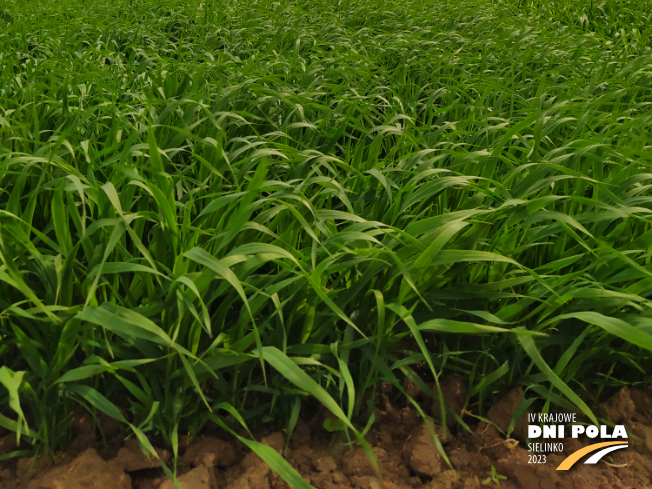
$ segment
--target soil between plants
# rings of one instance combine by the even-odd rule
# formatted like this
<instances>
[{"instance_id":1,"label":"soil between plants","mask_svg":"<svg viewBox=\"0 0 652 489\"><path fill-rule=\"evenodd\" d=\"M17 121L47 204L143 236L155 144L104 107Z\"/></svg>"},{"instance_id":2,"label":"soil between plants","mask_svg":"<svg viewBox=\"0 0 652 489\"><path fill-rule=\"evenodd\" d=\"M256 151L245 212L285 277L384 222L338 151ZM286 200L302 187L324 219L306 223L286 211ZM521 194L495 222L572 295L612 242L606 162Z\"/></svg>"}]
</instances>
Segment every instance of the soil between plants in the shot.
<instances>
[{"instance_id":1,"label":"soil between plants","mask_svg":"<svg viewBox=\"0 0 652 489\"><path fill-rule=\"evenodd\" d=\"M568 471L556 471L556 467L570 454L585 445L600 442L597 438L563 439L563 452L546 454L546 464L529 463L531 454L525 443L527 420L522 417L508 440L494 426L506 431L523 391L515 389L492 407L485 416L493 423L478 422L466 413L462 413L472 432L458 428L455 434L434 426L454 470L440 457L423 420L409 407L395 405L390 401L391 387L385 385L376 398L376 421L366 437L380 465L382 485L377 479L373 468L360 445L347 446L343 433L331 433L322 427L326 415L322 412L300 419L287 444L283 432L261 432L258 439L281 453L304 478L318 489L471 489L497 486L493 481L486 481L495 466L495 474L502 476L497 487L511 489L608 489L652 488L652 386L645 389L623 388L598 406L595 414L616 424L626 425L630 448L614 452L595 465L585 465L581 461ZM0 489L174 489L155 460L147 459L134 440L126 440L115 424L105 421L103 432L109 443L100 442L86 415L76 416L73 426L76 437L67 451L52 459L48 457L11 459L0 462ZM209 430L194 441L181 438L178 471L183 489L285 489L290 487L262 461L239 442L226 438L223 432ZM461 411L460 400L466 394L455 378L442 385L450 406ZM16 450L14 434L0 436L0 455ZM172 467L171 453L158 448L159 457ZM438 407L432 404L425 407L435 415Z\"/></svg>"}]
</instances>

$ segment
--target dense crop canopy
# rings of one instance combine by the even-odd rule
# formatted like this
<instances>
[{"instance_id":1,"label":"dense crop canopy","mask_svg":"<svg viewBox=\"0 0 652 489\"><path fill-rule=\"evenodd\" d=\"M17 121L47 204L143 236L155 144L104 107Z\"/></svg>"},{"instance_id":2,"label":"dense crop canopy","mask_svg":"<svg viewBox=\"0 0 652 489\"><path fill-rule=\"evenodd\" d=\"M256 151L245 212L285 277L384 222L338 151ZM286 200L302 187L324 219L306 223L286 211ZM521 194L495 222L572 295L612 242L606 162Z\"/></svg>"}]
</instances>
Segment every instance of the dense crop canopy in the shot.
<instances>
[{"instance_id":1,"label":"dense crop canopy","mask_svg":"<svg viewBox=\"0 0 652 489\"><path fill-rule=\"evenodd\" d=\"M68 413L77 402L129 423L139 435L152 429L176 447L179 431L195 434L208 422L249 422L252 418L293 423L309 395L319 400L347 426L369 419L365 394L383 380L401 386L407 377L421 388L449 372L466 376L472 389L467 408L480 414L496 394L517 383L528 387L527 394L594 417L587 403L604 387L648 379L652 346L652 162L650 150L652 113L652 52L611 42L563 20L531 15L519 5L472 1L295 0L242 2L48 1L37 4L5 2L0 19L0 359L0 424L52 449L65 442Z\"/></svg>"}]
</instances>

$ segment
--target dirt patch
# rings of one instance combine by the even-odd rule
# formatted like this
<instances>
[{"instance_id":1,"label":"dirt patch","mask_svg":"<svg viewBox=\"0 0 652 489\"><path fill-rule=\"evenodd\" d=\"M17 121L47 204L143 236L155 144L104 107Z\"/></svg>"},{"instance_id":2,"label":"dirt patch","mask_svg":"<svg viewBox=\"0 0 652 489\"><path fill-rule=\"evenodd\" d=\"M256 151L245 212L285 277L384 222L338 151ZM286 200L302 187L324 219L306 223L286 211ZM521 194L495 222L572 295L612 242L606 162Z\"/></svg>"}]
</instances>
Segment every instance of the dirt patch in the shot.
<instances>
[{"instance_id":1,"label":"dirt patch","mask_svg":"<svg viewBox=\"0 0 652 489\"><path fill-rule=\"evenodd\" d=\"M115 461L107 462L102 459L94 449L90 448L77 457L73 462L59 467L34 480L27 482L27 489L131 489L132 485L130 478Z\"/></svg>"},{"instance_id":2,"label":"dirt patch","mask_svg":"<svg viewBox=\"0 0 652 489\"><path fill-rule=\"evenodd\" d=\"M189 466L196 467L202 465L212 468L215 467L230 467L238 463L242 456L234 447L232 444L220 439L213 437L201 436L189 445L182 458L182 461Z\"/></svg>"},{"instance_id":3,"label":"dirt patch","mask_svg":"<svg viewBox=\"0 0 652 489\"><path fill-rule=\"evenodd\" d=\"M329 433L323 426L324 412L298 421L288 444L282 433L262 433L258 439L285 456L292 466L317 489L477 489L496 486L490 478L500 476L498 487L512 489L611 489L652 488L652 389L622 389L595 409L599 416L614 423L626 425L630 448L613 452L596 465L576 464L570 471L556 471L557 466L571 453L600 439L563 439L563 451L546 453L546 464L534 463L525 441L527 430L527 415L517 422L511 438L507 439L497 430L507 431L523 394L520 388L510 392L486 414L487 423L466 416L472 432L461 429L444 437L441 427L431 422L428 426L409 407L392 405L391 388L384 386L377 400L376 421L367 436L382 475L382 485L376 477L376 471L360 445L347 446L343 433ZM155 458L148 458L135 440L122 441L122 446L109 449L99 441L119 435L108 421L95 434L89 427L88 420L81 415L75 417L74 433L76 437L71 450L53 460L47 457L11 459L0 462L0 488L5 489L174 489L175 485L168 481ZM183 489L288 489L288 485L257 456L245 449L243 444L218 436L201 436L192 442L186 438L181 439L178 475ZM0 455L18 449L14 434L4 434L0 439ZM448 405L456 403L455 394L462 391L452 379L447 399ZM437 433L451 467L439 452L430 434L431 429ZM157 449L158 456L171 467L171 455L167 450ZM459 401L452 409L461 410ZM80 452L83 440L88 446Z\"/></svg>"},{"instance_id":4,"label":"dirt patch","mask_svg":"<svg viewBox=\"0 0 652 489\"><path fill-rule=\"evenodd\" d=\"M409 468L419 476L428 477L436 477L441 471L441 457L432 438L431 431L434 430L434 423L429 420L430 430L426 423L419 426L409 437L406 448L406 456L408 460Z\"/></svg>"},{"instance_id":5,"label":"dirt patch","mask_svg":"<svg viewBox=\"0 0 652 489\"><path fill-rule=\"evenodd\" d=\"M133 472L148 469L152 469L160 467L159 461L151 454L146 454L140 447L138 440L130 439L125 442L125 446L120 449L115 460L122 468L126 472ZM165 463L170 462L171 454L166 450L155 448L156 453L159 459Z\"/></svg>"},{"instance_id":6,"label":"dirt patch","mask_svg":"<svg viewBox=\"0 0 652 489\"><path fill-rule=\"evenodd\" d=\"M183 489L217 489L217 484L215 480L215 475L205 465L200 465L200 466L192 470L186 474L179 477L179 481ZM173 481L167 480L160 487L160 489L176 489Z\"/></svg>"},{"instance_id":7,"label":"dirt patch","mask_svg":"<svg viewBox=\"0 0 652 489\"><path fill-rule=\"evenodd\" d=\"M520 387L512 390L501 400L491 407L487 414L487 418L494 423L505 433L510 433L510 428L512 421L516 422L510 435L521 441L525 441L527 437L527 412L518 419L513 420L518 406L524 396L523 391Z\"/></svg>"},{"instance_id":8,"label":"dirt patch","mask_svg":"<svg viewBox=\"0 0 652 489\"><path fill-rule=\"evenodd\" d=\"M467 383L458 377L454 376L449 376L440 382L440 388L444 401L457 415L461 415L468 396L468 390ZM436 419L441 419L441 409L439 400L432 403L432 416ZM446 417L446 422L447 426L451 427L455 426L456 422L454 418L448 414ZM432 382L430 385L433 392L437 393L436 385Z\"/></svg>"}]
</instances>

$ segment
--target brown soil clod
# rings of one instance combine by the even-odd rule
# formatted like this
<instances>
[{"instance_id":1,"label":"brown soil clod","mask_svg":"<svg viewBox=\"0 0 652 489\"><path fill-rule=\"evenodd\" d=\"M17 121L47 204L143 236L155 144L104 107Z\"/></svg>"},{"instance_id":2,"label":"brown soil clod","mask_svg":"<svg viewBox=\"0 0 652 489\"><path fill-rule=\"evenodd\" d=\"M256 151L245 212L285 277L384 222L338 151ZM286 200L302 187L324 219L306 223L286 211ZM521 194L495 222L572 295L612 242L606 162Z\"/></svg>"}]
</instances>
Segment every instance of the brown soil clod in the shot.
<instances>
[{"instance_id":1,"label":"brown soil clod","mask_svg":"<svg viewBox=\"0 0 652 489\"><path fill-rule=\"evenodd\" d=\"M39 474L49 469L53 464L53 460L48 456L38 456L35 461L33 457L25 457L18 460L16 473L24 480L31 479L34 475Z\"/></svg>"},{"instance_id":2,"label":"brown soil clod","mask_svg":"<svg viewBox=\"0 0 652 489\"><path fill-rule=\"evenodd\" d=\"M468 386L459 377L453 376L449 376L441 381L439 385L444 401L455 413L459 415L464 407L468 397ZM441 410L435 383L431 384L435 395L435 399L432 404L432 416L436 419L442 420ZM456 424L455 419L447 413L446 418L446 423L450 428Z\"/></svg>"},{"instance_id":3,"label":"brown soil clod","mask_svg":"<svg viewBox=\"0 0 652 489\"><path fill-rule=\"evenodd\" d=\"M277 489L289 487L279 477L274 475L268 465L259 457L252 452L245 456L240 465L240 474L233 478L227 486L227 489ZM278 432L262 438L261 442L266 445L281 453L285 445L285 440L283 434Z\"/></svg>"},{"instance_id":4,"label":"brown soil clod","mask_svg":"<svg viewBox=\"0 0 652 489\"><path fill-rule=\"evenodd\" d=\"M98 416L98 422L99 428L104 437L108 440L115 437L120 434L120 425L117 420L103 413Z\"/></svg>"},{"instance_id":5,"label":"brown soil clod","mask_svg":"<svg viewBox=\"0 0 652 489\"><path fill-rule=\"evenodd\" d=\"M620 424L625 423L634 417L636 410L636 406L630 394L630 390L626 387L623 387L606 402L600 405L598 412L599 414L608 420Z\"/></svg>"},{"instance_id":6,"label":"brown soil clod","mask_svg":"<svg viewBox=\"0 0 652 489\"><path fill-rule=\"evenodd\" d=\"M57 468L28 484L27 489L132 489L131 479L115 461L105 462L92 447L84 452L69 464Z\"/></svg>"},{"instance_id":7,"label":"brown soil clod","mask_svg":"<svg viewBox=\"0 0 652 489\"><path fill-rule=\"evenodd\" d=\"M645 389L628 389L630 396L634 402L635 406L635 413L633 419L644 423L648 425L652 425L652 388L649 387Z\"/></svg>"},{"instance_id":8,"label":"brown soil clod","mask_svg":"<svg viewBox=\"0 0 652 489\"><path fill-rule=\"evenodd\" d=\"M239 457L237 452L232 444L218 438L201 436L191 443L185 452L182 458L183 462L190 466L195 467L202 465L202 464L209 468L216 467L229 467L235 465L238 461Z\"/></svg>"},{"instance_id":9,"label":"brown soil clod","mask_svg":"<svg viewBox=\"0 0 652 489\"><path fill-rule=\"evenodd\" d=\"M315 463L315 469L319 472L332 472L337 470L337 465L335 461L332 457L328 456L324 456L317 459Z\"/></svg>"},{"instance_id":10,"label":"brown soil clod","mask_svg":"<svg viewBox=\"0 0 652 489\"><path fill-rule=\"evenodd\" d=\"M262 443L271 447L280 454L285 446L285 440L283 434L279 432L277 432L265 437L261 441Z\"/></svg>"},{"instance_id":11,"label":"brown soil clod","mask_svg":"<svg viewBox=\"0 0 652 489\"><path fill-rule=\"evenodd\" d=\"M169 481L168 476L160 476L155 478L145 479L139 483L134 483L134 489L160 489L163 484Z\"/></svg>"},{"instance_id":12,"label":"brown soil clod","mask_svg":"<svg viewBox=\"0 0 652 489\"><path fill-rule=\"evenodd\" d=\"M123 469L126 472L132 472L140 470L156 468L160 467L159 461L151 454L145 454L142 450L137 440L133 439L127 439L124 447L120 449L115 460ZM157 454L163 463L167 463L171 457L170 452L166 450L155 448Z\"/></svg>"},{"instance_id":13,"label":"brown soil clod","mask_svg":"<svg viewBox=\"0 0 652 489\"><path fill-rule=\"evenodd\" d=\"M270 473L271 471L266 464L262 463L247 467L244 473L230 484L227 489L270 489Z\"/></svg>"},{"instance_id":14,"label":"brown soil clod","mask_svg":"<svg viewBox=\"0 0 652 489\"><path fill-rule=\"evenodd\" d=\"M203 465L200 465L186 474L179 477L178 479L183 489L217 489L217 485L214 474L211 474L212 470ZM166 480L160 487L160 489L176 489L176 487L172 481Z\"/></svg>"},{"instance_id":15,"label":"brown soil clod","mask_svg":"<svg viewBox=\"0 0 652 489\"><path fill-rule=\"evenodd\" d=\"M357 447L344 457L342 470L345 475L350 478L359 477L372 477L375 475L375 471L371 462L362 448Z\"/></svg>"},{"instance_id":16,"label":"brown soil clod","mask_svg":"<svg viewBox=\"0 0 652 489\"><path fill-rule=\"evenodd\" d=\"M424 485L423 489L453 489L458 487L461 480L461 478L458 473L452 470L447 470L442 472L428 484Z\"/></svg>"},{"instance_id":17,"label":"brown soil clod","mask_svg":"<svg viewBox=\"0 0 652 489\"><path fill-rule=\"evenodd\" d=\"M522 448L517 448L510 452L508 457L495 462L497 473L507 477L507 480L523 489L554 489L558 487L559 478L556 472L556 467L551 464L528 464L528 452Z\"/></svg>"},{"instance_id":18,"label":"brown soil clod","mask_svg":"<svg viewBox=\"0 0 652 489\"><path fill-rule=\"evenodd\" d=\"M524 395L522 388L519 387L512 390L504 397L490 408L487 414L487 418L491 421L504 432L508 433L511 422L516 410ZM523 415L516 423L512 435L516 439L523 441L527 438L527 416Z\"/></svg>"},{"instance_id":19,"label":"brown soil clod","mask_svg":"<svg viewBox=\"0 0 652 489\"><path fill-rule=\"evenodd\" d=\"M71 427L73 436L77 437L81 435L93 434L93 425L91 416L84 410L79 407L73 412L73 415L71 421Z\"/></svg>"},{"instance_id":20,"label":"brown soil clod","mask_svg":"<svg viewBox=\"0 0 652 489\"><path fill-rule=\"evenodd\" d=\"M441 458L430 433L425 423L415 429L408 440L406 449L409 466L412 470L420 475L428 477L433 477L441 472ZM434 430L434 423L428 421L428 422Z\"/></svg>"}]
</instances>

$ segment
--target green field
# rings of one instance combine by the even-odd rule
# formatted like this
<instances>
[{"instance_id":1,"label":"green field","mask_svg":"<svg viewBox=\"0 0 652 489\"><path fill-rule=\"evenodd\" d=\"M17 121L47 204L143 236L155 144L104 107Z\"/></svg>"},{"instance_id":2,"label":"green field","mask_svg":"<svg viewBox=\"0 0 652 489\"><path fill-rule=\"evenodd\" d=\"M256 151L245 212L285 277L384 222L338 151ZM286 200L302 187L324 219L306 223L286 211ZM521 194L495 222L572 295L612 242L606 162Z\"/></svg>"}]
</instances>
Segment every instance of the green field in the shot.
<instances>
[{"instance_id":1,"label":"green field","mask_svg":"<svg viewBox=\"0 0 652 489\"><path fill-rule=\"evenodd\" d=\"M361 440L374 406L367 399L382 381L403 389L408 380L438 400L438 381L453 373L469 384L466 410L480 416L511 387L522 386L530 403L579 412L594 420L593 408L603 389L650 382L652 367L652 27L650 6L646 1L569 2L401 0L159 1L0 1L0 366L0 424L43 452L53 453L70 442L69 418L77 406L118 419L147 446L147 435L157 435L176 453L179 435L195 436L212 422L234 431L271 424L292 430L310 397L333 412L351 438ZM284 461L268 459L282 473Z\"/></svg>"}]
</instances>

